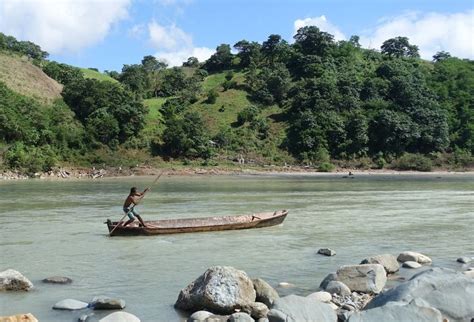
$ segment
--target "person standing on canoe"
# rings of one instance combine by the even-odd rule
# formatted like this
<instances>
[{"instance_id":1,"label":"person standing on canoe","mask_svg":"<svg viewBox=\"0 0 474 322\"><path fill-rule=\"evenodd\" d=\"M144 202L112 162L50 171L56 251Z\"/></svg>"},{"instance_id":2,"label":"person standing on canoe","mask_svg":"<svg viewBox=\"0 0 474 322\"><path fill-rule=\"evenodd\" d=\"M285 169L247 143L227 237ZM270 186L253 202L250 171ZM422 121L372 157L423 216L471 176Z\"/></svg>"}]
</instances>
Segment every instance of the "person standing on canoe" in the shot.
<instances>
[{"instance_id":1,"label":"person standing on canoe","mask_svg":"<svg viewBox=\"0 0 474 322\"><path fill-rule=\"evenodd\" d=\"M123 226L124 227L133 222L137 218L143 227L147 227L141 217L135 210L134 208L140 201L145 195L146 192L150 190L147 188L142 192L137 192L137 188L136 187L132 187L129 194L126 199L123 206L123 211L128 215L129 219Z\"/></svg>"}]
</instances>

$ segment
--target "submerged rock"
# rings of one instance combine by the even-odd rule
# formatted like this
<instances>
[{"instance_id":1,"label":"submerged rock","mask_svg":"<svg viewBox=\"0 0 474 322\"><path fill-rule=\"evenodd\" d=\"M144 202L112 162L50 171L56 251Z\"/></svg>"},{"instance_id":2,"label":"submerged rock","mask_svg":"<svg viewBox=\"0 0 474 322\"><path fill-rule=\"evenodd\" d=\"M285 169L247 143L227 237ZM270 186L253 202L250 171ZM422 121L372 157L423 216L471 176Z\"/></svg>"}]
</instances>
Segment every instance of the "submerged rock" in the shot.
<instances>
[{"instance_id":1,"label":"submerged rock","mask_svg":"<svg viewBox=\"0 0 474 322\"><path fill-rule=\"evenodd\" d=\"M414 261L421 264L431 264L432 262L431 258L427 256L420 253L410 251L407 251L400 253L397 259L399 262Z\"/></svg>"},{"instance_id":2,"label":"submerged rock","mask_svg":"<svg viewBox=\"0 0 474 322\"><path fill-rule=\"evenodd\" d=\"M381 292L387 281L386 272L383 266L379 264L363 264L359 265L343 266L338 269L337 273L337 280L342 282L348 286L353 291L357 291L367 293L374 293L376 294Z\"/></svg>"},{"instance_id":3,"label":"submerged rock","mask_svg":"<svg viewBox=\"0 0 474 322\"><path fill-rule=\"evenodd\" d=\"M465 264L469 263L473 260L469 257L461 257L457 259L457 262Z\"/></svg>"},{"instance_id":4,"label":"submerged rock","mask_svg":"<svg viewBox=\"0 0 474 322\"><path fill-rule=\"evenodd\" d=\"M276 299L280 297L276 290L272 287L266 282L262 279L258 278L256 279L252 279L252 281L254 288L256 292L256 301L264 303L267 307L271 307Z\"/></svg>"},{"instance_id":5,"label":"submerged rock","mask_svg":"<svg viewBox=\"0 0 474 322\"><path fill-rule=\"evenodd\" d=\"M84 302L73 299L65 299L56 303L53 307L53 309L62 310L78 310L82 309L87 308L89 304Z\"/></svg>"},{"instance_id":6,"label":"submerged rock","mask_svg":"<svg viewBox=\"0 0 474 322\"><path fill-rule=\"evenodd\" d=\"M72 283L72 279L71 279L67 277L55 276L51 276L53 277L49 277L42 280L43 283L58 284L68 284Z\"/></svg>"},{"instance_id":7,"label":"submerged rock","mask_svg":"<svg viewBox=\"0 0 474 322\"><path fill-rule=\"evenodd\" d=\"M399 270L400 266L395 256L390 254L381 254L383 255L378 255L367 258L361 261L361 264L379 264L383 266L387 273L387 274L391 274L396 272Z\"/></svg>"},{"instance_id":8,"label":"submerged rock","mask_svg":"<svg viewBox=\"0 0 474 322\"><path fill-rule=\"evenodd\" d=\"M285 297L277 299L274 304L274 305L268 314L268 318L270 322L312 322L316 321L321 322L337 322L337 315L329 304L315 301L310 298L294 295L290 295Z\"/></svg>"},{"instance_id":9,"label":"submerged rock","mask_svg":"<svg viewBox=\"0 0 474 322\"><path fill-rule=\"evenodd\" d=\"M33 288L33 284L27 278L17 271L12 269L7 269L7 270L0 272L0 291L28 291Z\"/></svg>"},{"instance_id":10,"label":"submerged rock","mask_svg":"<svg viewBox=\"0 0 474 322\"><path fill-rule=\"evenodd\" d=\"M94 308L96 310L107 310L120 309L124 309L126 305L125 301L121 299L118 299L110 298L106 296L96 296L98 297L94 297L89 306Z\"/></svg>"},{"instance_id":11,"label":"submerged rock","mask_svg":"<svg viewBox=\"0 0 474 322\"><path fill-rule=\"evenodd\" d=\"M195 311L205 309L218 313L229 314L234 313L235 309L239 309L255 302L256 297L256 293L252 282L245 272L236 269L232 267L220 266L216 266L210 268L203 274L181 291L175 304L176 308L188 311Z\"/></svg>"},{"instance_id":12,"label":"submerged rock","mask_svg":"<svg viewBox=\"0 0 474 322\"><path fill-rule=\"evenodd\" d=\"M377 296L367 305L367 309L371 309L383 306L390 302L402 302L409 303L415 299L422 299L430 306L439 310L445 318L449 319L450 322L461 321L469 321L474 315L474 280L461 273L450 269L442 268L432 268L415 275L408 281L393 288Z\"/></svg>"},{"instance_id":13,"label":"submerged rock","mask_svg":"<svg viewBox=\"0 0 474 322\"><path fill-rule=\"evenodd\" d=\"M329 248L323 248L319 249L317 253L322 255L329 256L335 256L336 254L337 253L333 250Z\"/></svg>"}]
</instances>

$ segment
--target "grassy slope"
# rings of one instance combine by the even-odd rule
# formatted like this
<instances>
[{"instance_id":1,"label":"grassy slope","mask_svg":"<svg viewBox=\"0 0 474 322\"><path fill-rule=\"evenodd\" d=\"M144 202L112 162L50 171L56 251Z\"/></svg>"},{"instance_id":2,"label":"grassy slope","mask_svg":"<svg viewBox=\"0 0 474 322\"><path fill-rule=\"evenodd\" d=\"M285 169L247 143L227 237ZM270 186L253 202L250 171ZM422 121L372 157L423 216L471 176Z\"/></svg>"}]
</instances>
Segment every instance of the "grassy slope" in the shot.
<instances>
[{"instance_id":1,"label":"grassy slope","mask_svg":"<svg viewBox=\"0 0 474 322\"><path fill-rule=\"evenodd\" d=\"M166 100L166 98L154 98L150 99L145 99L144 104L148 109L148 113L145 120L145 127L143 133L145 137L151 138L162 132L163 128L163 119L161 114L159 110L163 104Z\"/></svg>"},{"instance_id":2,"label":"grassy slope","mask_svg":"<svg viewBox=\"0 0 474 322\"><path fill-rule=\"evenodd\" d=\"M27 58L21 57L14 54L2 52L0 50L0 81L4 82L7 86L14 91L23 95L37 99L44 103L48 103L59 97L62 90L62 85L49 77L38 67L33 65Z\"/></svg>"},{"instance_id":3,"label":"grassy slope","mask_svg":"<svg viewBox=\"0 0 474 322\"><path fill-rule=\"evenodd\" d=\"M81 68L81 70L84 74L84 77L87 78L96 79L100 81L105 81L118 82L117 80L105 74L86 68Z\"/></svg>"}]
</instances>

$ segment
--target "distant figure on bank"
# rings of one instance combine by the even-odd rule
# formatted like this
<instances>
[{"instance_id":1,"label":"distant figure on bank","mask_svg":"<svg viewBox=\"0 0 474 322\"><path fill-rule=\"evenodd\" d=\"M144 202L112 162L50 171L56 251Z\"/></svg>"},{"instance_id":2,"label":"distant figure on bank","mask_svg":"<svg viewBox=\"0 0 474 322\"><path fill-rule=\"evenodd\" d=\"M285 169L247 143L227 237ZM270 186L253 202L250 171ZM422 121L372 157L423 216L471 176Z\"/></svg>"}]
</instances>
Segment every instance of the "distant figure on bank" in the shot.
<instances>
[{"instance_id":1,"label":"distant figure on bank","mask_svg":"<svg viewBox=\"0 0 474 322\"><path fill-rule=\"evenodd\" d=\"M147 188L142 192L137 192L137 188L136 187L132 187L129 194L126 199L123 206L123 211L128 215L129 219L123 226L124 227L131 223L137 218L143 227L147 227L141 217L135 210L134 208L145 195L146 192L150 190Z\"/></svg>"}]
</instances>

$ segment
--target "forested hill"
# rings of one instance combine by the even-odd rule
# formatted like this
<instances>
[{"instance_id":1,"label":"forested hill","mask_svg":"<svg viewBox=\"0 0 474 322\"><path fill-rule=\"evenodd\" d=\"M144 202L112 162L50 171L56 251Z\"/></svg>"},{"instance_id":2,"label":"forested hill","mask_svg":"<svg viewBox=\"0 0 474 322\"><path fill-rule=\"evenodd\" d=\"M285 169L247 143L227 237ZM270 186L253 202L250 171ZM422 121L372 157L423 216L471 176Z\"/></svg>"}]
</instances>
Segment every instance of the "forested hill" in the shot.
<instances>
[{"instance_id":1,"label":"forested hill","mask_svg":"<svg viewBox=\"0 0 474 322\"><path fill-rule=\"evenodd\" d=\"M37 45L0 34L0 167L28 172L46 171L55 166L131 165L172 160L174 164L227 165L237 158L259 165L271 164L278 165L288 164L311 165L322 171L331 171L335 165L343 167L413 169L428 171L434 167L461 169L474 167L474 61L449 56L448 52L438 52L430 62L419 58L418 47L402 36L386 40L378 51L361 48L357 35L346 41L335 42L333 36L312 26L300 28L291 45L278 35L271 35L262 43L244 40L232 45L238 54L233 54L229 44L221 44L207 61L200 62L192 56L180 67L171 68L151 55L136 64L123 66L122 70L100 72L94 68L82 69L48 60L48 54ZM31 77L20 70L36 70Z\"/></svg>"}]
</instances>

